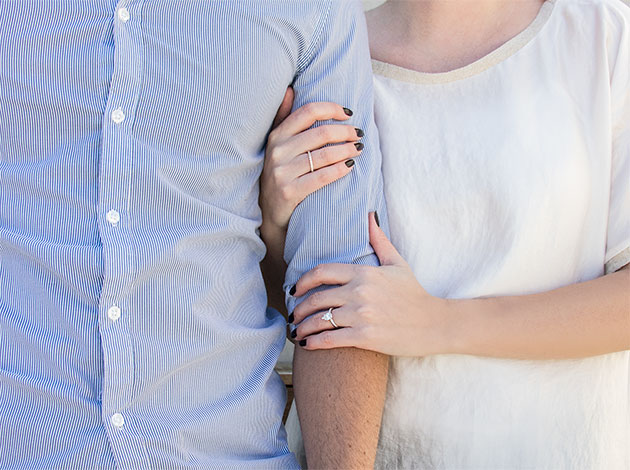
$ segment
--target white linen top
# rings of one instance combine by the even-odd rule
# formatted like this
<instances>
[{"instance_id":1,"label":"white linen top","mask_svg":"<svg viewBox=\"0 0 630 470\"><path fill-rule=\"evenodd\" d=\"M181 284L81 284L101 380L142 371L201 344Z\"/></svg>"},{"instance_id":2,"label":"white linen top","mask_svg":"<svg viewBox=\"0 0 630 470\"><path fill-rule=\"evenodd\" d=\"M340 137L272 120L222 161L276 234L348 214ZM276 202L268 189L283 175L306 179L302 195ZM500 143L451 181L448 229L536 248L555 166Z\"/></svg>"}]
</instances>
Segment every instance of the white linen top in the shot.
<instances>
[{"instance_id":1,"label":"white linen top","mask_svg":"<svg viewBox=\"0 0 630 470\"><path fill-rule=\"evenodd\" d=\"M381 143L385 187L393 243L411 265L418 280L431 294L446 298L467 298L535 293L595 278L630 262L630 9L618 0L559 0L545 3L534 21L526 30L490 54L468 66L446 73L426 74L374 61L376 117ZM508 469L630 469L630 351L584 359L559 361L520 361L453 355L393 359L376 468Z\"/></svg>"}]
</instances>

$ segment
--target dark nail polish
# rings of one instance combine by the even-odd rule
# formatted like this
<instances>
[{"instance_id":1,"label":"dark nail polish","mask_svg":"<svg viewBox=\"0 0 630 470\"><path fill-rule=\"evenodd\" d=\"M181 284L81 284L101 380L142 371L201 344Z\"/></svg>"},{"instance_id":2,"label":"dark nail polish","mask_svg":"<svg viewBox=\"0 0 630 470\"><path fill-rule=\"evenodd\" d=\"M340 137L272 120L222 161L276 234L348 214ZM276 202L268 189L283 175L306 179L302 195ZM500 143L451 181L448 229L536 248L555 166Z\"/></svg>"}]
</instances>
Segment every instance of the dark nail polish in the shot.
<instances>
[{"instance_id":1,"label":"dark nail polish","mask_svg":"<svg viewBox=\"0 0 630 470\"><path fill-rule=\"evenodd\" d=\"M293 323L294 319L294 315L292 312L288 317L288 321L289 323Z\"/></svg>"},{"instance_id":2,"label":"dark nail polish","mask_svg":"<svg viewBox=\"0 0 630 470\"><path fill-rule=\"evenodd\" d=\"M359 151L363 150L364 146L364 144L360 142L358 142L354 144L357 150Z\"/></svg>"},{"instance_id":3,"label":"dark nail polish","mask_svg":"<svg viewBox=\"0 0 630 470\"><path fill-rule=\"evenodd\" d=\"M352 116L353 115L353 111L349 109L344 107L343 109L345 114L348 116Z\"/></svg>"},{"instance_id":4,"label":"dark nail polish","mask_svg":"<svg viewBox=\"0 0 630 470\"><path fill-rule=\"evenodd\" d=\"M295 294L296 290L296 285L293 285L290 290L289 293L292 297Z\"/></svg>"},{"instance_id":5,"label":"dark nail polish","mask_svg":"<svg viewBox=\"0 0 630 470\"><path fill-rule=\"evenodd\" d=\"M345 165L349 168L353 166L354 166L354 160L350 159L345 162Z\"/></svg>"},{"instance_id":6,"label":"dark nail polish","mask_svg":"<svg viewBox=\"0 0 630 470\"><path fill-rule=\"evenodd\" d=\"M292 338L296 338L297 336L297 330L295 329L291 331L290 336Z\"/></svg>"},{"instance_id":7,"label":"dark nail polish","mask_svg":"<svg viewBox=\"0 0 630 470\"><path fill-rule=\"evenodd\" d=\"M355 128L356 133L358 137L363 137L365 135L363 130L359 128Z\"/></svg>"},{"instance_id":8,"label":"dark nail polish","mask_svg":"<svg viewBox=\"0 0 630 470\"><path fill-rule=\"evenodd\" d=\"M380 228L380 221L378 216L378 212L376 211L375 210L374 215L375 221L378 227L379 226Z\"/></svg>"},{"instance_id":9,"label":"dark nail polish","mask_svg":"<svg viewBox=\"0 0 630 470\"><path fill-rule=\"evenodd\" d=\"M306 346L307 342L307 340L305 339L303 339L299 341L299 345L302 347Z\"/></svg>"}]
</instances>

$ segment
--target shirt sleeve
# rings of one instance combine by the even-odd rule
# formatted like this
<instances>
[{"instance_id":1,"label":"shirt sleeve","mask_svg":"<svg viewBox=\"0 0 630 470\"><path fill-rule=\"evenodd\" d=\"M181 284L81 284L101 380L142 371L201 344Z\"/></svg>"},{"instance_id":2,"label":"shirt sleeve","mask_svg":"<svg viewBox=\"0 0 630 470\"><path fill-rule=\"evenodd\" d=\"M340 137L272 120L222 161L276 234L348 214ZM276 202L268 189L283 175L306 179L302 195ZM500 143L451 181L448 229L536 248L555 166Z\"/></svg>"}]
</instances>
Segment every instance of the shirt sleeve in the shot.
<instances>
[{"instance_id":1,"label":"shirt sleeve","mask_svg":"<svg viewBox=\"0 0 630 470\"><path fill-rule=\"evenodd\" d=\"M611 184L605 269L607 273L616 271L630 262L630 9L624 7L617 16L615 28L619 41L614 41L610 51L611 75L612 138L612 153Z\"/></svg>"},{"instance_id":2,"label":"shirt sleeve","mask_svg":"<svg viewBox=\"0 0 630 470\"><path fill-rule=\"evenodd\" d=\"M293 312L296 299L287 293L303 273L322 263L346 263L379 265L369 242L368 227L368 213L377 209L382 226L387 230L387 224L381 172L381 158L377 132L373 117L372 74L364 16L361 3L354 0L334 0L327 5L328 10L316 32L311 48L294 81L295 98L294 109L315 101L329 101L337 103L352 110L354 115L346 122L366 131L362 141L365 147L361 155L355 158L355 167L348 175L310 195L296 208L289 222L284 254L288 267L284 284L288 311Z\"/></svg>"}]
</instances>

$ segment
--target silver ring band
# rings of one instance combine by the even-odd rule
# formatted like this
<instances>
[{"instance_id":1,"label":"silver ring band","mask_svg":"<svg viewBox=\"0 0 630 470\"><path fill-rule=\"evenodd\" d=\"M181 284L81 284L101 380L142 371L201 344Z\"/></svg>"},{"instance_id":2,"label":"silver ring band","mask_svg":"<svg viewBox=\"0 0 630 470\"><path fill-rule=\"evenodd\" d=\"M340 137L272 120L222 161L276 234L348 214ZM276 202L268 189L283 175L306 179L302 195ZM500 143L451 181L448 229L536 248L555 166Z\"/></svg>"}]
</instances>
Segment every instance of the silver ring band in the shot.
<instances>
[{"instance_id":1,"label":"silver ring band","mask_svg":"<svg viewBox=\"0 0 630 470\"><path fill-rule=\"evenodd\" d=\"M321 318L323 319L321 320L329 321L334 328L337 329L340 327L334 322L332 311L333 311L333 307L331 307Z\"/></svg>"},{"instance_id":2,"label":"silver ring band","mask_svg":"<svg viewBox=\"0 0 630 470\"><path fill-rule=\"evenodd\" d=\"M314 173L314 168L312 154L310 150L308 150L307 153L310 169L311 174L313 171Z\"/></svg>"}]
</instances>

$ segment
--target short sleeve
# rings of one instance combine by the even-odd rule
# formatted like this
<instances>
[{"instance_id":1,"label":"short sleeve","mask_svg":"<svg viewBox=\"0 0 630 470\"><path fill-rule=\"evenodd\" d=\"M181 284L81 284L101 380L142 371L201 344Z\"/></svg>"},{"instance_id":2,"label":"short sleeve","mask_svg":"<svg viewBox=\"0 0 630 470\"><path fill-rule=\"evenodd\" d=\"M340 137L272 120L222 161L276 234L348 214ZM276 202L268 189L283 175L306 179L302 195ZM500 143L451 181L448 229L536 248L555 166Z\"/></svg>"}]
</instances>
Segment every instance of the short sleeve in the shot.
<instances>
[{"instance_id":1,"label":"short sleeve","mask_svg":"<svg viewBox=\"0 0 630 470\"><path fill-rule=\"evenodd\" d=\"M612 151L611 182L605 267L606 273L616 271L630 262L630 9L622 4L617 13L610 42L611 82L612 136Z\"/></svg>"}]
</instances>

